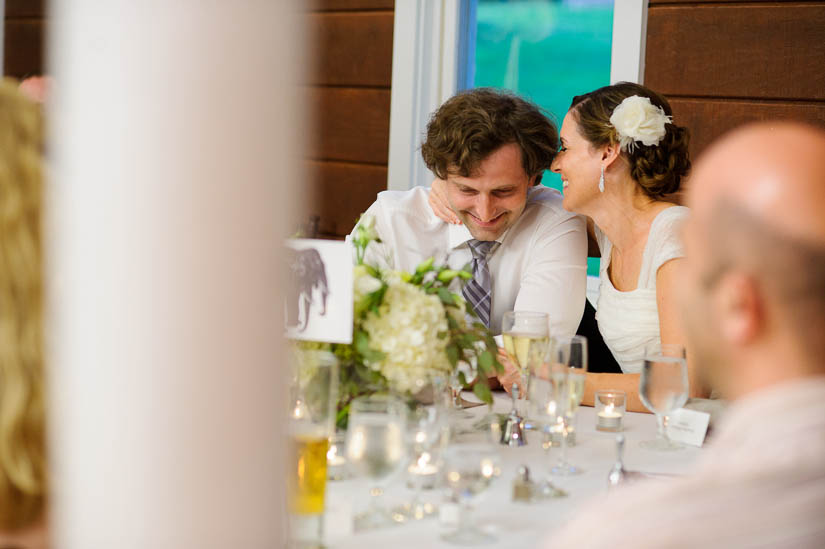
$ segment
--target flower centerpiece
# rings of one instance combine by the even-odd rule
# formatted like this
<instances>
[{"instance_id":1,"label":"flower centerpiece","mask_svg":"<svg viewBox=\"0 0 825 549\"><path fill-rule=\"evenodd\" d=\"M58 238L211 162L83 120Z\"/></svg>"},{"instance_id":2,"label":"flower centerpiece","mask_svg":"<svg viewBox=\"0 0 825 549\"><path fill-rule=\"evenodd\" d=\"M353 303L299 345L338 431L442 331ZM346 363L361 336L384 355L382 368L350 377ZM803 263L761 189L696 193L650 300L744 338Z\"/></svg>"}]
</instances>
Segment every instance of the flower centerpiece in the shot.
<instances>
[{"instance_id":1,"label":"flower centerpiece","mask_svg":"<svg viewBox=\"0 0 825 549\"><path fill-rule=\"evenodd\" d=\"M336 424L342 429L346 424L350 403L356 396L381 392L391 392L410 398L429 386L436 386L438 380L446 381L455 372L463 385L468 382L459 366L461 362L476 364L480 380L473 385L473 391L483 402L492 403L492 396L485 380L488 375L503 370L496 357L497 347L491 333L468 309L462 296L449 289L454 280L468 281L473 276L467 269L455 270L435 264L432 257L419 264L413 273L381 269L364 261L365 251L371 243L380 241L374 227L374 219L364 216L358 223L352 242L355 247L353 337L351 344L298 342L300 348L327 349L336 355L340 363L339 406Z\"/></svg>"}]
</instances>

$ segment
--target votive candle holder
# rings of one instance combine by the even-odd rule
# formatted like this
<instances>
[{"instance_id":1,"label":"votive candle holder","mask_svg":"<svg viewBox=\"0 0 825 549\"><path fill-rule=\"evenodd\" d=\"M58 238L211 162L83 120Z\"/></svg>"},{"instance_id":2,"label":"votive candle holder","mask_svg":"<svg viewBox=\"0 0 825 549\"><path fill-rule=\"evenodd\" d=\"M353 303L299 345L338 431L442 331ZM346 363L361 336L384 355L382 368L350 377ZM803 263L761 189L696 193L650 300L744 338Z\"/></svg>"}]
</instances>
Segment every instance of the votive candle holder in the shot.
<instances>
[{"instance_id":1,"label":"votive candle holder","mask_svg":"<svg viewBox=\"0 0 825 549\"><path fill-rule=\"evenodd\" d=\"M596 429L600 431L617 432L622 430L622 422L626 409L626 392L618 390L602 390L596 392L595 404L596 416Z\"/></svg>"}]
</instances>

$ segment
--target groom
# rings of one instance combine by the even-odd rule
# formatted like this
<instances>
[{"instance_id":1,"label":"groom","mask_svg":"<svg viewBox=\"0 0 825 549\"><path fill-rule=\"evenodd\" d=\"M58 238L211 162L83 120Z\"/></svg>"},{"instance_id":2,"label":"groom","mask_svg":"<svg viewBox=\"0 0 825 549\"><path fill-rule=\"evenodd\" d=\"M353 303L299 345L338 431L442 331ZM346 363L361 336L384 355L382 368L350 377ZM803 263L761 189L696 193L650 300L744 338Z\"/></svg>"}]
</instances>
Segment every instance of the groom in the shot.
<instances>
[{"instance_id":1,"label":"groom","mask_svg":"<svg viewBox=\"0 0 825 549\"><path fill-rule=\"evenodd\" d=\"M372 244L366 260L382 266L413 272L417 264L431 256L455 269L472 264L473 278L463 290L467 302L494 334L500 333L502 313L512 310L548 312L553 336L573 336L581 318L585 300L587 239L584 220L563 210L559 192L539 185L544 170L548 169L558 149L558 131L537 106L513 94L487 89L472 89L450 98L432 115L421 151L426 165L438 177L446 181L447 200L463 225L447 224L434 215L428 203L428 188L417 187L407 191L383 191L365 214L374 217L381 244Z\"/></svg>"}]
</instances>

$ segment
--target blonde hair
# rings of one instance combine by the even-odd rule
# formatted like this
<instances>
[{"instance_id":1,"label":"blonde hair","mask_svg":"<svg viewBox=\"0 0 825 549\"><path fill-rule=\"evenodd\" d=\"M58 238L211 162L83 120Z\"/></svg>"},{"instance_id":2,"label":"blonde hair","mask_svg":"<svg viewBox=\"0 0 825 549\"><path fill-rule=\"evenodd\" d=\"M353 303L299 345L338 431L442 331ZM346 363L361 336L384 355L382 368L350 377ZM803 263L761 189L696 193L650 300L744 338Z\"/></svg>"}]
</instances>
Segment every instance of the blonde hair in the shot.
<instances>
[{"instance_id":1,"label":"blonde hair","mask_svg":"<svg viewBox=\"0 0 825 549\"><path fill-rule=\"evenodd\" d=\"M0 82L0 530L15 530L28 526L40 519L44 509L47 483L46 472L44 411L42 248L41 231L43 134L40 108L20 93L15 82L6 79Z\"/></svg>"}]
</instances>

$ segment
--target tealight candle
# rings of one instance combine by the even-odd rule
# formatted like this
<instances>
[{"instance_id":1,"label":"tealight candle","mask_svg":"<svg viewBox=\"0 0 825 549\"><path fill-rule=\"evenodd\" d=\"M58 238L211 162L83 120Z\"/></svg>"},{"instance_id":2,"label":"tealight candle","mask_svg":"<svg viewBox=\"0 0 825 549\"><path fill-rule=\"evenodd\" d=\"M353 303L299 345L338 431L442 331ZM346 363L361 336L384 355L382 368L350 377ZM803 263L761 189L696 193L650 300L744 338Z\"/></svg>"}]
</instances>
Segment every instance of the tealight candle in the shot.
<instances>
[{"instance_id":1,"label":"tealight candle","mask_svg":"<svg viewBox=\"0 0 825 549\"><path fill-rule=\"evenodd\" d=\"M622 430L622 419L625 411L626 403L626 395L624 391L610 390L596 392L596 412L597 418L596 429L602 431L607 431L614 432Z\"/></svg>"},{"instance_id":2,"label":"tealight candle","mask_svg":"<svg viewBox=\"0 0 825 549\"><path fill-rule=\"evenodd\" d=\"M423 452L420 457L411 464L408 468L409 477L408 484L412 488L419 484L422 489L430 489L434 488L436 481L438 472L438 468L432 461L431 455L427 452Z\"/></svg>"},{"instance_id":3,"label":"tealight candle","mask_svg":"<svg viewBox=\"0 0 825 549\"><path fill-rule=\"evenodd\" d=\"M344 446L345 442L343 435L337 434L330 437L330 444L327 453L327 478L331 480L344 480L348 475L347 461L345 455L345 450Z\"/></svg>"}]
</instances>

